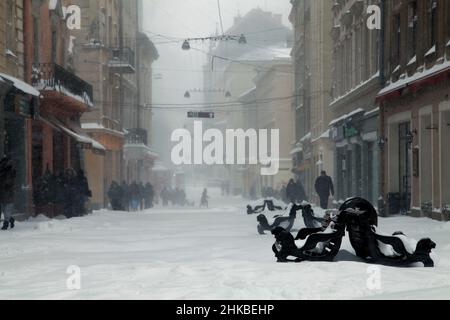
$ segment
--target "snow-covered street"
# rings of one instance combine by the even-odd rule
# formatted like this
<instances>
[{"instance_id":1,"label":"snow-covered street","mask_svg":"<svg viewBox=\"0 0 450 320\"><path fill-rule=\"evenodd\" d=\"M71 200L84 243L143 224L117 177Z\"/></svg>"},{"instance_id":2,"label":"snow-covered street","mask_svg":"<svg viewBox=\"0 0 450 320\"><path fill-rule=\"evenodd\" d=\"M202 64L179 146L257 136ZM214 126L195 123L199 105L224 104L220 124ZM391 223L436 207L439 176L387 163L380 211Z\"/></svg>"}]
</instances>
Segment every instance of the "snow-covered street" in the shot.
<instances>
[{"instance_id":1,"label":"snow-covered street","mask_svg":"<svg viewBox=\"0 0 450 320\"><path fill-rule=\"evenodd\" d=\"M273 235L259 236L256 229L256 215L248 216L245 211L246 202L239 198L221 198L215 193L210 202L214 209L166 209L158 208L144 212L133 213L100 211L86 217L67 220L37 218L18 224L15 230L0 233L0 299L349 299L364 298L413 299L450 299L450 224L426 219L415 219L407 217L397 217L380 220L380 230L387 233L402 230L412 238L430 237L438 244L434 255L436 268L404 268L380 267L381 289L370 289L367 283L373 271L371 266L360 261L355 257L346 237L336 263L305 262L297 264L276 264L271 248ZM70 275L66 271L72 264L81 268L81 290L68 290L66 283ZM301 216L297 220L295 228L303 227Z\"/></svg>"}]
</instances>

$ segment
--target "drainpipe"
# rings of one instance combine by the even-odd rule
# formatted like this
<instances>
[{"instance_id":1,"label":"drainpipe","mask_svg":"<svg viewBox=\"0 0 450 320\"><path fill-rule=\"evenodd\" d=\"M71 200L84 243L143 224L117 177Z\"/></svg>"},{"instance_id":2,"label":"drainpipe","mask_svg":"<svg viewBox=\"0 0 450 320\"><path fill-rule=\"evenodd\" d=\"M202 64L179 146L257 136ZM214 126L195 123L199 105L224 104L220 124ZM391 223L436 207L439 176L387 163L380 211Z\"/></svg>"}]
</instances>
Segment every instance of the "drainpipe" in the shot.
<instances>
[{"instance_id":1,"label":"drainpipe","mask_svg":"<svg viewBox=\"0 0 450 320\"><path fill-rule=\"evenodd\" d=\"M380 79L379 79L381 87L384 87L385 83L385 48L384 50L385 42L385 18L386 20L385 13L386 0L381 0L381 24L380 37L379 56L380 62L379 60L380 72Z\"/></svg>"},{"instance_id":2,"label":"drainpipe","mask_svg":"<svg viewBox=\"0 0 450 320\"><path fill-rule=\"evenodd\" d=\"M386 209L387 201L385 193L385 182L386 154L386 150L387 146L383 146L380 151L379 157L380 161L379 184L379 198L378 202L379 212L380 216L387 216L388 213ZM379 63L380 75L379 79L380 87L383 88L386 82L385 79L385 40L386 2L385 0L381 0L381 26L380 35L379 58ZM379 128L380 138L385 138L385 124L383 102L379 102Z\"/></svg>"}]
</instances>

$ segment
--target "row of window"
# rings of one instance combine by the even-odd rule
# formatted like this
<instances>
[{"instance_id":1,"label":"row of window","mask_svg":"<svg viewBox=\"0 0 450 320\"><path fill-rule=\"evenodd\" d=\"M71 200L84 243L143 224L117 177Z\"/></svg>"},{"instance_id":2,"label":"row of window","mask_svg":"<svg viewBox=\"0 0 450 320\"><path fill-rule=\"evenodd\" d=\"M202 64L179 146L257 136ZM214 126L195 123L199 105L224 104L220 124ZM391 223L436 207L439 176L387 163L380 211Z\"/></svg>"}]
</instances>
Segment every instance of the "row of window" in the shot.
<instances>
[{"instance_id":1,"label":"row of window","mask_svg":"<svg viewBox=\"0 0 450 320\"><path fill-rule=\"evenodd\" d=\"M392 29L390 33L391 41L391 50L390 54L391 72L401 64L401 55L406 55L407 61L411 61L417 54L418 44L421 40L425 50L423 54L430 50L438 51L440 43L439 42L439 26L443 25L446 31L446 37L450 40L450 1L426 0L420 0L424 2L416 0L410 0L407 4L406 12L401 10L392 15ZM401 47L405 37L406 43L406 48ZM444 22L439 20L444 18ZM420 7L419 4L423 6L426 7ZM418 35L422 35L421 39Z\"/></svg>"},{"instance_id":2,"label":"row of window","mask_svg":"<svg viewBox=\"0 0 450 320\"><path fill-rule=\"evenodd\" d=\"M335 47L333 56L333 97L337 98L344 95L351 90L375 75L379 68L378 54L379 48L379 32L376 30L369 30L362 22L356 26L346 31L346 35Z\"/></svg>"}]
</instances>

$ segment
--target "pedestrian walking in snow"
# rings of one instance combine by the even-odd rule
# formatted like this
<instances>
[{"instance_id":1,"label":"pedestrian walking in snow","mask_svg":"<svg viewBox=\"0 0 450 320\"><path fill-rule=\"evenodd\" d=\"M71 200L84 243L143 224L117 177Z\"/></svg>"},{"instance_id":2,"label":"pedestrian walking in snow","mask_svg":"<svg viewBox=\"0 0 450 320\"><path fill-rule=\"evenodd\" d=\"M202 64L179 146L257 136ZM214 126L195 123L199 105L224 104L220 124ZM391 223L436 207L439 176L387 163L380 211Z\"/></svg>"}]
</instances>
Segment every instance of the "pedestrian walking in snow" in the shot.
<instances>
[{"instance_id":1,"label":"pedestrian walking in snow","mask_svg":"<svg viewBox=\"0 0 450 320\"><path fill-rule=\"evenodd\" d=\"M144 188L145 200L145 208L148 209L153 207L154 195L154 190L152 184L148 183L147 183Z\"/></svg>"},{"instance_id":2,"label":"pedestrian walking in snow","mask_svg":"<svg viewBox=\"0 0 450 320\"><path fill-rule=\"evenodd\" d=\"M108 194L108 198L110 199L111 209L115 211L124 210L123 207L123 191L121 186L115 181L113 181L109 189Z\"/></svg>"},{"instance_id":3,"label":"pedestrian walking in snow","mask_svg":"<svg viewBox=\"0 0 450 320\"><path fill-rule=\"evenodd\" d=\"M334 186L331 177L327 176L327 175L326 171L322 171L320 176L316 179L315 185L315 189L320 199L320 207L323 209L328 209L328 202L330 195L334 197Z\"/></svg>"},{"instance_id":4,"label":"pedestrian walking in snow","mask_svg":"<svg viewBox=\"0 0 450 320\"><path fill-rule=\"evenodd\" d=\"M203 191L201 198L200 204L200 208L204 206L205 206L207 209L209 205L208 201L209 197L207 193L207 189L205 188Z\"/></svg>"},{"instance_id":5,"label":"pedestrian walking in snow","mask_svg":"<svg viewBox=\"0 0 450 320\"><path fill-rule=\"evenodd\" d=\"M9 228L14 228L15 224L14 218L12 217L14 209L15 187L16 171L16 167L14 162L10 158L4 157L0 162L0 213L3 212L4 219L3 222L2 230L6 230Z\"/></svg>"},{"instance_id":6,"label":"pedestrian walking in snow","mask_svg":"<svg viewBox=\"0 0 450 320\"><path fill-rule=\"evenodd\" d=\"M139 187L139 185L134 181L129 187L130 206L130 210L135 212L139 210L139 208L141 197Z\"/></svg>"},{"instance_id":7,"label":"pedestrian walking in snow","mask_svg":"<svg viewBox=\"0 0 450 320\"><path fill-rule=\"evenodd\" d=\"M288 184L286 188L286 196L287 200L291 203L295 203L297 198L296 194L297 192L297 186L293 179L290 179Z\"/></svg>"},{"instance_id":8,"label":"pedestrian walking in snow","mask_svg":"<svg viewBox=\"0 0 450 320\"><path fill-rule=\"evenodd\" d=\"M79 196L78 191L79 193L78 181L77 176L75 172L72 168L67 168L63 180L63 197L64 213L67 218L71 218L79 215L78 209L79 209L77 205L79 201Z\"/></svg>"},{"instance_id":9,"label":"pedestrian walking in snow","mask_svg":"<svg viewBox=\"0 0 450 320\"><path fill-rule=\"evenodd\" d=\"M77 214L82 216L88 213L87 212L86 204L89 200L90 197L92 197L92 193L89 187L89 184L83 170L79 170L77 175L76 182L76 186L78 190L75 205L75 210Z\"/></svg>"},{"instance_id":10,"label":"pedestrian walking in snow","mask_svg":"<svg viewBox=\"0 0 450 320\"><path fill-rule=\"evenodd\" d=\"M297 180L296 185L296 193L295 191L297 203L301 203L304 201L308 201L307 198L305 190L303 185L301 181L302 180Z\"/></svg>"},{"instance_id":11,"label":"pedestrian walking in snow","mask_svg":"<svg viewBox=\"0 0 450 320\"><path fill-rule=\"evenodd\" d=\"M130 189L128 184L124 181L123 181L121 186L122 192L122 198L121 196L122 202L122 210L127 211L131 210L130 209Z\"/></svg>"},{"instance_id":12,"label":"pedestrian walking in snow","mask_svg":"<svg viewBox=\"0 0 450 320\"><path fill-rule=\"evenodd\" d=\"M163 207L167 207L168 206L169 196L169 192L167 188L165 187L164 187L161 192L160 195L162 202Z\"/></svg>"},{"instance_id":13,"label":"pedestrian walking in snow","mask_svg":"<svg viewBox=\"0 0 450 320\"><path fill-rule=\"evenodd\" d=\"M139 210L141 210L141 211L145 209L145 197L146 199L145 192L145 187L142 181L138 184L139 196Z\"/></svg>"}]
</instances>

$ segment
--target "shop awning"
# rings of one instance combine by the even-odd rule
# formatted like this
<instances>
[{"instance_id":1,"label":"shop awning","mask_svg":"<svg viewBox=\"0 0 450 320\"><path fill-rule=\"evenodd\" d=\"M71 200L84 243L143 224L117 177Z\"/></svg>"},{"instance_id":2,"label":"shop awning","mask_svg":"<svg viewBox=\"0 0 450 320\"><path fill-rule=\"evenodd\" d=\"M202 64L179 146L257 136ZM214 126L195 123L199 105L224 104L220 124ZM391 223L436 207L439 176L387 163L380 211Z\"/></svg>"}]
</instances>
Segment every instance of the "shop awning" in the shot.
<instances>
[{"instance_id":1,"label":"shop awning","mask_svg":"<svg viewBox=\"0 0 450 320\"><path fill-rule=\"evenodd\" d=\"M106 150L104 146L95 140L83 133L79 127L77 130L77 125L72 123L70 128L63 123L55 117L48 115L44 116L40 115L40 119L54 128L62 132L70 137L76 141L82 148L87 149L92 149L95 153L100 154L104 154Z\"/></svg>"},{"instance_id":2,"label":"shop awning","mask_svg":"<svg viewBox=\"0 0 450 320\"><path fill-rule=\"evenodd\" d=\"M30 85L21 80L6 74L2 73L0 73L0 80L2 79L11 82L15 88L22 92L26 94L29 94L33 96L38 97L40 96L40 92Z\"/></svg>"}]
</instances>

